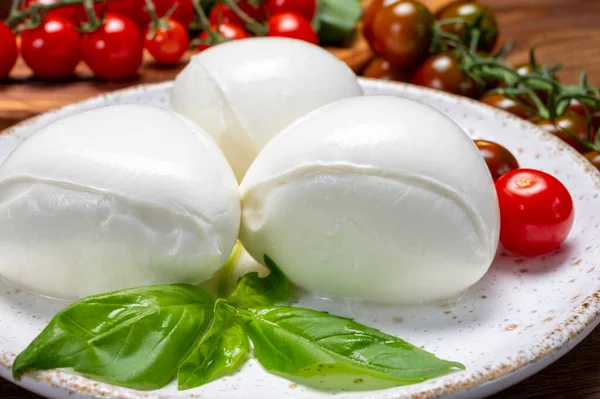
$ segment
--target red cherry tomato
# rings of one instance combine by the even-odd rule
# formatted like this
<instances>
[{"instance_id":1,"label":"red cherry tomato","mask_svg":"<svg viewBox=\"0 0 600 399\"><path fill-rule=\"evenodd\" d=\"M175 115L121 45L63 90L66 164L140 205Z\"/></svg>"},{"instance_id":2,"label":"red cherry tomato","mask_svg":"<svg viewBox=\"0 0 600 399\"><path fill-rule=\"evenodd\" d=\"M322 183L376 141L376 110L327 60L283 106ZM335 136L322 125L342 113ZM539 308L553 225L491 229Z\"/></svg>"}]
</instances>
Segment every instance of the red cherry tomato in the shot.
<instances>
[{"instance_id":1,"label":"red cherry tomato","mask_svg":"<svg viewBox=\"0 0 600 399\"><path fill-rule=\"evenodd\" d=\"M76 66L82 58L82 51L81 36L67 19L57 15L50 15L45 18L41 25L35 28L23 31L21 35L21 51L23 59L36 76L43 78L63 78L72 75Z\"/></svg>"},{"instance_id":2,"label":"red cherry tomato","mask_svg":"<svg viewBox=\"0 0 600 399\"><path fill-rule=\"evenodd\" d=\"M224 23L235 25L244 28L244 23L241 17L232 9L227 5L223 3L217 3L211 10L209 16L210 23L215 26Z\"/></svg>"},{"instance_id":3,"label":"red cherry tomato","mask_svg":"<svg viewBox=\"0 0 600 399\"><path fill-rule=\"evenodd\" d=\"M531 117L531 113L525 108L515 100L509 97L499 94L487 94L480 98L480 101L486 104L505 111L524 119L527 119Z\"/></svg>"},{"instance_id":4,"label":"red cherry tomato","mask_svg":"<svg viewBox=\"0 0 600 399\"><path fill-rule=\"evenodd\" d=\"M0 79L6 79L14 66L18 57L18 49L15 35L14 35L10 29L4 22L0 21L0 43L3 43L0 47Z\"/></svg>"},{"instance_id":5,"label":"red cherry tomato","mask_svg":"<svg viewBox=\"0 0 600 399\"><path fill-rule=\"evenodd\" d=\"M236 40L248 38L249 34L238 26L226 23L222 23L219 27L219 33L224 37L229 40ZM198 52L203 51L212 46L208 44L203 43L198 46ZM209 36L207 32L202 32L199 37L200 39L204 41L208 40ZM211 29L216 32L217 26L212 26Z\"/></svg>"},{"instance_id":6,"label":"red cherry tomato","mask_svg":"<svg viewBox=\"0 0 600 399\"><path fill-rule=\"evenodd\" d=\"M237 4L240 8L243 11L251 18L260 21L266 20L268 15L266 11L265 4L261 3L259 6L255 7L248 2L248 0L240 0Z\"/></svg>"},{"instance_id":7,"label":"red cherry tomato","mask_svg":"<svg viewBox=\"0 0 600 399\"><path fill-rule=\"evenodd\" d=\"M506 148L494 142L483 140L474 140L474 141L486 163L494 181L498 180L503 175L512 170L519 168L519 164L513 154Z\"/></svg>"},{"instance_id":8,"label":"red cherry tomato","mask_svg":"<svg viewBox=\"0 0 600 399\"><path fill-rule=\"evenodd\" d=\"M572 227L574 219L574 210L572 198L563 184L551 175L540 171L529 169L517 169L506 174L495 182L499 202L501 222L500 241L505 248L517 254L527 256L534 256L546 253L560 246L568 235Z\"/></svg>"},{"instance_id":9,"label":"red cherry tomato","mask_svg":"<svg viewBox=\"0 0 600 399\"><path fill-rule=\"evenodd\" d=\"M292 12L300 15L310 21L313 19L316 11L316 0L266 0L264 4L267 14L271 16L277 14L287 12Z\"/></svg>"},{"instance_id":10,"label":"red cherry tomato","mask_svg":"<svg viewBox=\"0 0 600 399\"><path fill-rule=\"evenodd\" d=\"M372 22L372 39L369 43L376 54L397 65L412 66L416 65L428 55L432 37L432 30L434 18L430 11L421 3L415 0L402 0L381 8L375 15Z\"/></svg>"},{"instance_id":11,"label":"red cherry tomato","mask_svg":"<svg viewBox=\"0 0 600 399\"><path fill-rule=\"evenodd\" d=\"M186 29L176 20L169 18L166 22L166 26L161 26L153 32L149 28L146 32L145 37L145 46L157 62L164 64L175 64L179 62L187 49L189 44L189 38Z\"/></svg>"},{"instance_id":12,"label":"red cherry tomato","mask_svg":"<svg viewBox=\"0 0 600 399\"><path fill-rule=\"evenodd\" d=\"M571 113L567 113L557 118L553 121L549 120L542 120L535 123L545 130L561 139L581 153L588 151L587 147L583 145L569 134L567 130L577 137L582 141L588 141L588 121L586 117ZM590 132L591 136L589 141L594 142L595 132L593 128Z\"/></svg>"},{"instance_id":13,"label":"red cherry tomato","mask_svg":"<svg viewBox=\"0 0 600 399\"><path fill-rule=\"evenodd\" d=\"M413 84L436 89L451 93L473 98L477 96L477 86L474 80L464 73L458 60L451 53L441 53L429 56L417 70L412 80Z\"/></svg>"},{"instance_id":14,"label":"red cherry tomato","mask_svg":"<svg viewBox=\"0 0 600 399\"><path fill-rule=\"evenodd\" d=\"M98 77L108 80L122 80L134 76L141 65L143 56L143 38L137 26L129 19L118 14L107 13L101 27L94 32L84 35L83 42L84 60L87 64Z\"/></svg>"},{"instance_id":15,"label":"red cherry tomato","mask_svg":"<svg viewBox=\"0 0 600 399\"><path fill-rule=\"evenodd\" d=\"M112 0L106 2L106 12L117 13L122 15L130 19L143 31L145 30L148 24L148 17L145 10L145 0ZM158 14L160 18L162 15Z\"/></svg>"},{"instance_id":16,"label":"red cherry tomato","mask_svg":"<svg viewBox=\"0 0 600 399\"><path fill-rule=\"evenodd\" d=\"M300 15L295 13L287 12L271 16L268 21L269 29L268 36L275 37L286 37L305 41L314 44L318 44L318 38L309 21Z\"/></svg>"},{"instance_id":17,"label":"red cherry tomato","mask_svg":"<svg viewBox=\"0 0 600 399\"><path fill-rule=\"evenodd\" d=\"M192 0L153 0L157 15L160 17L164 16L176 3L177 5L170 17L181 23L185 28L189 27L194 18L195 13ZM145 22L144 26L148 25L150 21L149 15L146 12L145 17Z\"/></svg>"},{"instance_id":18,"label":"red cherry tomato","mask_svg":"<svg viewBox=\"0 0 600 399\"><path fill-rule=\"evenodd\" d=\"M364 77L385 80L390 81L409 82L413 71L404 67L391 64L390 62L380 57L377 57L370 61L362 74Z\"/></svg>"},{"instance_id":19,"label":"red cherry tomato","mask_svg":"<svg viewBox=\"0 0 600 399\"><path fill-rule=\"evenodd\" d=\"M77 27L79 23L78 12L80 6L74 5L69 6L64 6L53 9L48 11L47 16L54 15L58 15L66 19L73 24L73 26ZM23 8L30 8L31 4L36 3L44 5L49 5L57 2L59 0L25 0Z\"/></svg>"}]
</instances>

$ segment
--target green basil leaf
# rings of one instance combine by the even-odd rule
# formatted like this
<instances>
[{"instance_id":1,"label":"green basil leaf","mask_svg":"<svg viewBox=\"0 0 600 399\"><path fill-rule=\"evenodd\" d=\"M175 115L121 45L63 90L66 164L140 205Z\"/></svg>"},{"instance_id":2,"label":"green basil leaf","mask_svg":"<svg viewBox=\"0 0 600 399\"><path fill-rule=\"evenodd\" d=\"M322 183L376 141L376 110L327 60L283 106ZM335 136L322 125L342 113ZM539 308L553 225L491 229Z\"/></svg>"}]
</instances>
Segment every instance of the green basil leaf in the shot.
<instances>
[{"instance_id":1,"label":"green basil leaf","mask_svg":"<svg viewBox=\"0 0 600 399\"><path fill-rule=\"evenodd\" d=\"M246 274L241 278L233 291L227 298L227 302L234 306L242 308L253 307L271 306L277 303L289 303L291 294L289 281L274 262L266 255L264 257L265 264L270 271L269 275L261 279L256 271Z\"/></svg>"},{"instance_id":2,"label":"green basil leaf","mask_svg":"<svg viewBox=\"0 0 600 399\"><path fill-rule=\"evenodd\" d=\"M334 45L341 44L354 30L356 24L362 13L360 6L360 2L356 0L320 0L318 4L318 12L317 16L319 23L313 24L319 28L318 33L320 44L325 45Z\"/></svg>"},{"instance_id":3,"label":"green basil leaf","mask_svg":"<svg viewBox=\"0 0 600 399\"><path fill-rule=\"evenodd\" d=\"M443 375L458 369L464 369L463 364L443 360L398 338L383 333L378 330L364 326L350 319L338 317L314 310L291 307L252 308L240 313L253 344L255 357L268 371L318 389L353 390L371 390L420 382Z\"/></svg>"},{"instance_id":4,"label":"green basil leaf","mask_svg":"<svg viewBox=\"0 0 600 399\"><path fill-rule=\"evenodd\" d=\"M178 386L180 390L191 389L208 383L240 367L246 360L250 351L248 337L240 325L235 323L233 317L224 300L219 299L215 305L213 319L209 329L191 353L180 366L178 373Z\"/></svg>"},{"instance_id":5,"label":"green basil leaf","mask_svg":"<svg viewBox=\"0 0 600 399\"><path fill-rule=\"evenodd\" d=\"M212 316L214 300L207 292L196 286L184 284L174 284L130 289L88 297L74 303L57 314L49 324L15 360L12 374L16 378L28 370L43 370L59 368L69 368L100 381L138 389L156 389L166 385L172 380L180 363L185 358L207 326Z\"/></svg>"}]
</instances>

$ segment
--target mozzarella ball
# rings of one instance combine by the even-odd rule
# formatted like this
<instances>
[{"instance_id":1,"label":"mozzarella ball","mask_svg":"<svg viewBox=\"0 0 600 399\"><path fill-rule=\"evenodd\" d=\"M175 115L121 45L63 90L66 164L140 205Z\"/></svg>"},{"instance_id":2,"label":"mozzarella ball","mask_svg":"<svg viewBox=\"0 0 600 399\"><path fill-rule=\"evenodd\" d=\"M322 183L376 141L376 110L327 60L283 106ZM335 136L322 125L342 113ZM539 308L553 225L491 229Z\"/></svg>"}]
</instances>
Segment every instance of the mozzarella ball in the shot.
<instances>
[{"instance_id":1,"label":"mozzarella ball","mask_svg":"<svg viewBox=\"0 0 600 399\"><path fill-rule=\"evenodd\" d=\"M260 262L265 254L276 262L293 283L304 289L320 295L395 303L422 302L456 295L479 280L491 265L497 247L499 231L499 211L493 183L486 165L473 142L464 131L445 115L422 103L400 98L384 96L366 96L342 100L314 111L289 126L264 148L248 171L241 185L242 209L241 241L250 254Z\"/></svg>"},{"instance_id":2,"label":"mozzarella ball","mask_svg":"<svg viewBox=\"0 0 600 399\"><path fill-rule=\"evenodd\" d=\"M121 105L92 110L62 119L41 129L15 149L0 168L0 276L29 290L48 296L69 299L136 286L182 282L195 283L208 279L225 263L237 239L240 220L240 204L236 179L224 156L210 136L189 120L170 111L143 105Z\"/></svg>"},{"instance_id":3,"label":"mozzarella ball","mask_svg":"<svg viewBox=\"0 0 600 399\"><path fill-rule=\"evenodd\" d=\"M246 40L224 43L204 51L195 56L175 80L171 95L172 108L197 123L215 139L225 154L237 177L240 181L257 154L280 130L301 116L321 106L344 98L361 95L362 91L353 72L346 65L324 49L302 41L285 38L255 38Z\"/></svg>"}]
</instances>

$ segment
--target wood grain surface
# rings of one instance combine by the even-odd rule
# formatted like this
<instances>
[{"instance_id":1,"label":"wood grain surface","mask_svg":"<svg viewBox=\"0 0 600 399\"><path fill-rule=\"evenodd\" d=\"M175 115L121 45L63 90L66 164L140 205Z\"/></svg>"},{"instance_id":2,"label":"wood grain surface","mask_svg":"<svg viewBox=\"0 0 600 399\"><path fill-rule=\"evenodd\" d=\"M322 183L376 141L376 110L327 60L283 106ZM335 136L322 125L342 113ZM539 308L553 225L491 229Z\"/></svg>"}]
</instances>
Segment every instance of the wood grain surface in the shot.
<instances>
[{"instance_id":1,"label":"wood grain surface","mask_svg":"<svg viewBox=\"0 0 600 399\"><path fill-rule=\"evenodd\" d=\"M539 61L550 64L561 63L565 66L559 75L562 82L575 82L580 71L586 70L593 84L600 87L600 0L483 0L496 12L499 22L502 41L512 41L514 48L508 59L515 64L526 61L529 47L537 43ZM182 66L174 69L159 68L148 60L137 79L125 82L110 84L94 80L84 65L78 67L78 80L53 83L38 81L30 77L26 67L20 61L15 74L16 81L0 84L0 129L25 118L68 103L135 84L159 82L171 79ZM525 381L492 397L494 399L600 399L600 329L597 329L572 351L550 367ZM363 42L352 49L336 49L337 55L359 70L371 55L367 45ZM39 397L0 379L0 398L31 399ZM427 0L428 5L434 9L448 0ZM0 0L0 5L6 0Z\"/></svg>"}]
</instances>

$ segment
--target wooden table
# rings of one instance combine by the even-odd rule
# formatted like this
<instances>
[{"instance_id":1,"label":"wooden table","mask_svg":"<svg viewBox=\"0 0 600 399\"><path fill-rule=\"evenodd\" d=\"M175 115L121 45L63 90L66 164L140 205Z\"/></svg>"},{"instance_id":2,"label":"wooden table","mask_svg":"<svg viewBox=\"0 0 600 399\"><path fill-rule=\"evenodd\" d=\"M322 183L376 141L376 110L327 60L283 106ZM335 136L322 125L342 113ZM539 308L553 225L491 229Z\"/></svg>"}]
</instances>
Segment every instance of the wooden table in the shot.
<instances>
[{"instance_id":1,"label":"wooden table","mask_svg":"<svg viewBox=\"0 0 600 399\"><path fill-rule=\"evenodd\" d=\"M514 41L515 48L508 58L512 63L526 62L528 49L534 44L539 44L537 53L540 61L546 63L563 63L565 67L558 75L563 82L575 82L580 70L587 70L593 84L600 87L600 0L482 0L492 7L498 16L502 39ZM0 85L0 128L25 118L66 103L135 84L164 81L172 78L176 70L158 68L147 62L140 78L128 82L109 84L93 80L83 66L78 70L84 80L50 84L33 80L27 77L27 71L24 65L19 65L17 74L22 81ZM600 398L600 328L567 355L545 370L525 381L494 396L493 399L539 398L572 399ZM0 398L28 399L39 398L5 381L0 379ZM369 55L369 48L362 47L352 52L345 52L340 55L358 68ZM427 0L432 7L438 6L448 0Z\"/></svg>"}]
</instances>

